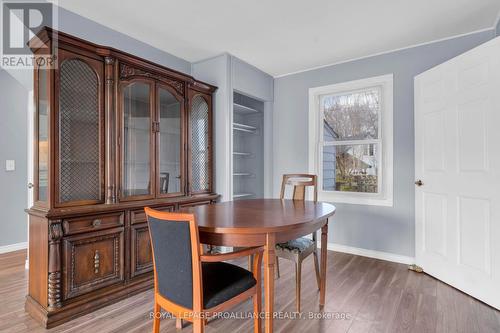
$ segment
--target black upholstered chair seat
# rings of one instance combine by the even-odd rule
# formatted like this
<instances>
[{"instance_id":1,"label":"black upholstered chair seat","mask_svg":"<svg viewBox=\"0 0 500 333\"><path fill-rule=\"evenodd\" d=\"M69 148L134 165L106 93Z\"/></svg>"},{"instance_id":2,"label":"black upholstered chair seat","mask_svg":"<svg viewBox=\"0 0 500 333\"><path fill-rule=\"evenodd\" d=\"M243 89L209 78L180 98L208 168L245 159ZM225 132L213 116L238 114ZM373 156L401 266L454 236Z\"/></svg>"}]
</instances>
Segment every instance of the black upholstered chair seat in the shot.
<instances>
[{"instance_id":1,"label":"black upholstered chair seat","mask_svg":"<svg viewBox=\"0 0 500 333\"><path fill-rule=\"evenodd\" d=\"M304 237L296 239L287 242L281 243L276 244L276 249L295 253L299 253L303 252L313 245L314 244L313 240Z\"/></svg>"},{"instance_id":2,"label":"black upholstered chair seat","mask_svg":"<svg viewBox=\"0 0 500 333\"><path fill-rule=\"evenodd\" d=\"M218 305L240 294L256 285L256 281L251 272L238 266L222 262L215 262L211 263L202 263L203 298L204 308L208 309Z\"/></svg>"}]
</instances>

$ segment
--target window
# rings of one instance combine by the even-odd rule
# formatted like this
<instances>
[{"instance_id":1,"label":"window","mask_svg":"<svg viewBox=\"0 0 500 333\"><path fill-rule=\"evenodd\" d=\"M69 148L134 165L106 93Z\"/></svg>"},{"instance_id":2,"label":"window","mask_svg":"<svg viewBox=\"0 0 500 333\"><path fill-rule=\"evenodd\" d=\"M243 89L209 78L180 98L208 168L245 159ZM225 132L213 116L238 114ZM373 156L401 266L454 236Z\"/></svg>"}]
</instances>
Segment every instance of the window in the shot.
<instances>
[{"instance_id":1,"label":"window","mask_svg":"<svg viewBox=\"0 0 500 333\"><path fill-rule=\"evenodd\" d=\"M319 174L319 200L348 203L392 206L393 201L392 149L392 104L393 94L392 75L377 77L309 89L310 104L309 117L310 140L309 167L311 173Z\"/></svg>"}]
</instances>

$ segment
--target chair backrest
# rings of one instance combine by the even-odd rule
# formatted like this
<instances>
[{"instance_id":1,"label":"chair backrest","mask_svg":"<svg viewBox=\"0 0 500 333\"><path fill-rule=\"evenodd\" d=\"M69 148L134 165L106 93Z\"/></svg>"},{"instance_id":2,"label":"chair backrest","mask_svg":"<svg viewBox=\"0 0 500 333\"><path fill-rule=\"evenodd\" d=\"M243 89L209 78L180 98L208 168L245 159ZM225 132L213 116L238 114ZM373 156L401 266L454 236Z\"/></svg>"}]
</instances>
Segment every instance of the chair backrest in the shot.
<instances>
[{"instance_id":1,"label":"chair backrest","mask_svg":"<svg viewBox=\"0 0 500 333\"><path fill-rule=\"evenodd\" d=\"M199 293L201 293L200 276L201 265L199 257L199 247L198 228L193 214L184 214L159 211L146 207L146 212L153 256L155 291L168 300L187 309L199 308L201 300Z\"/></svg>"},{"instance_id":2,"label":"chair backrest","mask_svg":"<svg viewBox=\"0 0 500 333\"><path fill-rule=\"evenodd\" d=\"M306 186L313 186L313 196L315 203L317 200L317 176L309 174L284 174L283 177L281 189L280 199L284 199L286 185L294 186L292 200L305 200L306 192Z\"/></svg>"}]
</instances>

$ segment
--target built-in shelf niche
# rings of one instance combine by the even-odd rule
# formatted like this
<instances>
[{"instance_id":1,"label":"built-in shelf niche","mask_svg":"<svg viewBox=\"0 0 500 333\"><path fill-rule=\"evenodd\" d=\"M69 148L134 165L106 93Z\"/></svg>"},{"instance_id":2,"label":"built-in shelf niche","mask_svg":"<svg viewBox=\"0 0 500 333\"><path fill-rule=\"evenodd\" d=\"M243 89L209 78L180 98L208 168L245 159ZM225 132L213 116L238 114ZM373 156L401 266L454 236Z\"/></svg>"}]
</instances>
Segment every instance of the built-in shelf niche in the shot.
<instances>
[{"instance_id":1,"label":"built-in shelf niche","mask_svg":"<svg viewBox=\"0 0 500 333\"><path fill-rule=\"evenodd\" d=\"M256 198L263 197L263 192L264 186L263 181L264 177L263 154L263 130L264 102L255 99L237 92L233 92L233 148L233 200Z\"/></svg>"}]
</instances>

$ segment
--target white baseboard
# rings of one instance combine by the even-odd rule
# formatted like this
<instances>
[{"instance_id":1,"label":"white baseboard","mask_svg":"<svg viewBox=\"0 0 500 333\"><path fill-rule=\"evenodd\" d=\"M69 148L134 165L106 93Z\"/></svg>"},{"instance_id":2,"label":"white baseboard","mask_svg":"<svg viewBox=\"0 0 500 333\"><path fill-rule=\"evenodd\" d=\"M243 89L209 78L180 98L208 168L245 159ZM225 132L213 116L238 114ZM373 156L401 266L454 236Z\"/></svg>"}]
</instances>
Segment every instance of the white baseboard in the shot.
<instances>
[{"instance_id":1,"label":"white baseboard","mask_svg":"<svg viewBox=\"0 0 500 333\"><path fill-rule=\"evenodd\" d=\"M12 244L4 246L0 246L0 254L10 252L16 251L24 249L27 249L28 245L28 243L26 242L22 242L20 243Z\"/></svg>"},{"instance_id":2,"label":"white baseboard","mask_svg":"<svg viewBox=\"0 0 500 333\"><path fill-rule=\"evenodd\" d=\"M388 261L405 264L409 265L414 263L415 261L413 257L410 257L391 253L379 251L360 248L353 247L339 244L331 243L327 243L327 249L333 251L347 253L355 255L373 258ZM318 242L318 247L320 247L320 242Z\"/></svg>"}]
</instances>

